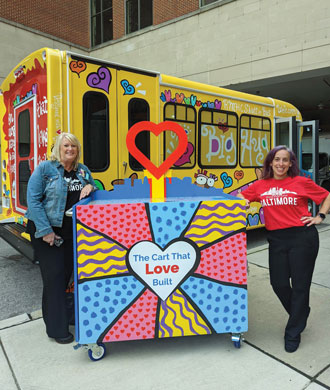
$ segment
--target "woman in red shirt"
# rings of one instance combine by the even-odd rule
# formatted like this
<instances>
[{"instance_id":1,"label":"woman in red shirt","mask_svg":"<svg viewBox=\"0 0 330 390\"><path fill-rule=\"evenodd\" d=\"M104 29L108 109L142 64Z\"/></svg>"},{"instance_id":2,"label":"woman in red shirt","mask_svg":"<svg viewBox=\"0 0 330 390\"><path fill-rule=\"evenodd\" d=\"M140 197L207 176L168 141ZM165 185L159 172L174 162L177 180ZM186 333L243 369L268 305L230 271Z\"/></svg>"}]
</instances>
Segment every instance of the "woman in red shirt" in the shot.
<instances>
[{"instance_id":1,"label":"woman in red shirt","mask_svg":"<svg viewBox=\"0 0 330 390\"><path fill-rule=\"evenodd\" d=\"M246 200L248 208L250 202L257 201L262 204L265 218L265 226L268 231L267 237L269 244L269 259L270 281L273 289L288 313L289 317L285 330L285 351L290 352L295 352L299 346L302 332L306 326L308 316L310 311L309 302L309 294L315 262L319 247L319 239L317 230L314 225L322 222L330 208L330 193L314 183L311 179L299 176L299 170L296 157L292 151L285 146L281 145L274 148L268 153L264 162L262 179L255 182L237 196ZM308 202L309 198L317 204L323 203L317 216L312 217L308 210Z\"/></svg>"}]
</instances>

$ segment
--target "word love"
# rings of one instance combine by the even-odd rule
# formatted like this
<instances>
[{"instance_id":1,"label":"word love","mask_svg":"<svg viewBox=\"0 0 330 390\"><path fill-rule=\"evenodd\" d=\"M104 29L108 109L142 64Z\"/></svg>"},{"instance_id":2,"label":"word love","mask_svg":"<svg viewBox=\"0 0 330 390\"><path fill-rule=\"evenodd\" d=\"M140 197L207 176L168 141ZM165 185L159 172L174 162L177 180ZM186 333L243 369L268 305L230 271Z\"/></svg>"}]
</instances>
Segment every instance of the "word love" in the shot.
<instances>
[{"instance_id":1,"label":"word love","mask_svg":"<svg viewBox=\"0 0 330 390\"><path fill-rule=\"evenodd\" d=\"M200 256L197 252L198 248L188 241L182 240L174 241L168 246L164 250L154 243L149 241L143 241L136 244L129 251L127 257L127 265L140 281L146 285L157 295L164 301L191 272L193 272L199 261Z\"/></svg>"},{"instance_id":2,"label":"word love","mask_svg":"<svg viewBox=\"0 0 330 390\"><path fill-rule=\"evenodd\" d=\"M170 273L168 272L176 273L179 271L179 267L178 265L174 265L170 266L170 265L157 266L153 268L149 269L149 264L146 264L146 273L147 275L154 274L160 274L164 272L166 274Z\"/></svg>"}]
</instances>

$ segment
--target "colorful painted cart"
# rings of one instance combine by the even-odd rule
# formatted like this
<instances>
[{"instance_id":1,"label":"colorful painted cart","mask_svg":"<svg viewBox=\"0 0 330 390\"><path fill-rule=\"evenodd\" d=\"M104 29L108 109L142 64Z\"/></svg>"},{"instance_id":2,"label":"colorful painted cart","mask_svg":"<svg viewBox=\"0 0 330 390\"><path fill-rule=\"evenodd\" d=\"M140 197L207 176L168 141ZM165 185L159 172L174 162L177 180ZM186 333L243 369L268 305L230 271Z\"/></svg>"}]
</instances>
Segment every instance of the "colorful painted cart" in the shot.
<instances>
[{"instance_id":1,"label":"colorful painted cart","mask_svg":"<svg viewBox=\"0 0 330 390\"><path fill-rule=\"evenodd\" d=\"M150 180L133 182L128 178L123 185L116 186L113 192L99 191L86 200L81 201L74 209L73 214L75 233L75 281L76 335L77 347L84 345L91 359L99 361L105 354L105 342L203 335L218 333L231 333L235 347L240 347L242 333L248 330L246 235L246 214L244 201L224 193L218 189L206 189L193 184L190 178L181 179L166 179L166 201L150 201Z\"/></svg>"}]
</instances>

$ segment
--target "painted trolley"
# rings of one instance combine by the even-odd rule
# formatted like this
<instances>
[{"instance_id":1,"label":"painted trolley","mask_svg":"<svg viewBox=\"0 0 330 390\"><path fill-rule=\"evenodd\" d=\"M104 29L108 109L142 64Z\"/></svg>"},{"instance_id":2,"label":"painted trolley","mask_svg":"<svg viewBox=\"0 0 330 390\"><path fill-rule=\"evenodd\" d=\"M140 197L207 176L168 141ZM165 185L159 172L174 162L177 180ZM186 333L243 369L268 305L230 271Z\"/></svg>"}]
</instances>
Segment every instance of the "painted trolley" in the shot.
<instances>
[{"instance_id":1,"label":"painted trolley","mask_svg":"<svg viewBox=\"0 0 330 390\"><path fill-rule=\"evenodd\" d=\"M85 347L91 360L98 360L104 357L106 351L104 343L119 341L230 333L235 346L240 348L242 333L248 330L246 236L246 213L244 201L215 188L207 189L192 184L191 178L165 178L166 199L159 201L150 199L152 181L146 178L142 181L126 179L123 185L116 185L114 191L98 191L75 206L73 211L75 246L75 274L76 348Z\"/></svg>"}]
</instances>

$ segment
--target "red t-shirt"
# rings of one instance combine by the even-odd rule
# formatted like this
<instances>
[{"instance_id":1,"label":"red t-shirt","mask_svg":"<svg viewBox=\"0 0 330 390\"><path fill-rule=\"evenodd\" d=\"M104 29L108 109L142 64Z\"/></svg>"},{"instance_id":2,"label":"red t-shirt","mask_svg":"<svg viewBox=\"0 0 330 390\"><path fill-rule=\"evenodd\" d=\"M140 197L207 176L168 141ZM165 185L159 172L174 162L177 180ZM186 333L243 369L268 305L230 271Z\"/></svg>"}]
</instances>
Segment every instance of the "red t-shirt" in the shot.
<instances>
[{"instance_id":1,"label":"red t-shirt","mask_svg":"<svg viewBox=\"0 0 330 390\"><path fill-rule=\"evenodd\" d=\"M255 182L242 192L242 195L251 202L254 201L260 202L263 208L265 220L265 225L267 230L283 229L298 226L304 226L304 224L300 219L304 216L308 216L312 215L308 211L308 198L319 204L328 196L329 192L316 184L310 179L305 177L297 176L293 178L289 177L281 180L277 180L273 178L260 180Z\"/></svg>"}]
</instances>

